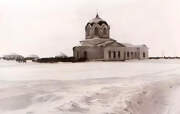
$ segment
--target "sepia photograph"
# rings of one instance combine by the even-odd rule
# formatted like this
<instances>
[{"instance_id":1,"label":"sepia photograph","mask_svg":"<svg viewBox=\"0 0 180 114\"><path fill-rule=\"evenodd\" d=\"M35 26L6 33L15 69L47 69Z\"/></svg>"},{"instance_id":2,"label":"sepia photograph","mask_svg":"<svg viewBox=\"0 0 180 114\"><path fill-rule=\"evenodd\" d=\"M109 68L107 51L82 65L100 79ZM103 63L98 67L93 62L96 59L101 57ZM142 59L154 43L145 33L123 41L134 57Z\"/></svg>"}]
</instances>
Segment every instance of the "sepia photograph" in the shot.
<instances>
[{"instance_id":1,"label":"sepia photograph","mask_svg":"<svg viewBox=\"0 0 180 114\"><path fill-rule=\"evenodd\" d=\"M180 41L180 0L0 0L0 114L180 114Z\"/></svg>"}]
</instances>

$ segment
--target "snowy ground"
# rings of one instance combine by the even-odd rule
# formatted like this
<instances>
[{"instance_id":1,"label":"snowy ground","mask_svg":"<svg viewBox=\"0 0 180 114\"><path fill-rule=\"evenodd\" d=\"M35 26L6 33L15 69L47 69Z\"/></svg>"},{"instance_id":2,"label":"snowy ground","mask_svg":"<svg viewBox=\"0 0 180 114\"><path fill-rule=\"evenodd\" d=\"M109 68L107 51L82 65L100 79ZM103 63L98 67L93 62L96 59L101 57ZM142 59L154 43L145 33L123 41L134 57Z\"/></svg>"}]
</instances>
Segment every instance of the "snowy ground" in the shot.
<instances>
[{"instance_id":1,"label":"snowy ground","mask_svg":"<svg viewBox=\"0 0 180 114\"><path fill-rule=\"evenodd\" d=\"M0 114L180 114L180 105L179 101L180 97L180 60L150 60L138 61L116 62L97 62L75 63L42 64L29 62L25 64L21 64L14 62L9 62L0 60Z\"/></svg>"}]
</instances>

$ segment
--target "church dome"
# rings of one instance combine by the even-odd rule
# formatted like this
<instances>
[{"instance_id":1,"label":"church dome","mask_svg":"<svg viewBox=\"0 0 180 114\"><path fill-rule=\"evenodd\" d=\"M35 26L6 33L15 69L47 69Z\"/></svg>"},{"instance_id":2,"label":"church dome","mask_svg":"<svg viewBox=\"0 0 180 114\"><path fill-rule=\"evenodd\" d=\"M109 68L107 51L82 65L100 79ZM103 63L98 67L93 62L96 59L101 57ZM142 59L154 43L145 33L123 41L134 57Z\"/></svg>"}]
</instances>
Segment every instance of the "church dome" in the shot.
<instances>
[{"instance_id":1,"label":"church dome","mask_svg":"<svg viewBox=\"0 0 180 114\"><path fill-rule=\"evenodd\" d=\"M101 25L104 24L108 25L106 21L105 22L102 18L101 19L97 13L96 17L89 21L88 24L94 25L92 24L97 24Z\"/></svg>"},{"instance_id":2,"label":"church dome","mask_svg":"<svg viewBox=\"0 0 180 114\"><path fill-rule=\"evenodd\" d=\"M100 18L98 14L97 13L96 17L89 21L85 27L86 37L86 39L98 38L105 38L105 39L109 38L109 32L110 28L107 22L101 18Z\"/></svg>"}]
</instances>

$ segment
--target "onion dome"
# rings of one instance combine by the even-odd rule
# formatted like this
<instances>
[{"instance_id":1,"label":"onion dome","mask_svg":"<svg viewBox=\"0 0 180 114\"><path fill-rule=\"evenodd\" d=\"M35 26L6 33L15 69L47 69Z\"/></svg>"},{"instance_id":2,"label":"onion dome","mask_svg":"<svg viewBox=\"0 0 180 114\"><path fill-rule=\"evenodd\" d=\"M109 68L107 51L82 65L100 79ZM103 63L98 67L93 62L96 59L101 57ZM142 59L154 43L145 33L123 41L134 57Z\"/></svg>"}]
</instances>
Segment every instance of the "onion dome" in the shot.
<instances>
[{"instance_id":1,"label":"onion dome","mask_svg":"<svg viewBox=\"0 0 180 114\"><path fill-rule=\"evenodd\" d=\"M86 39L98 38L96 37L100 38L103 38L108 39L109 37L109 35L110 27L106 21L99 17L98 13L96 16L96 17L89 21L85 27L85 31L86 35L85 33Z\"/></svg>"},{"instance_id":2,"label":"onion dome","mask_svg":"<svg viewBox=\"0 0 180 114\"><path fill-rule=\"evenodd\" d=\"M95 24L99 24L100 25L104 24L108 25L108 23L106 21L99 17L99 15L97 13L96 17L89 21L87 24L91 24L91 25Z\"/></svg>"}]
</instances>

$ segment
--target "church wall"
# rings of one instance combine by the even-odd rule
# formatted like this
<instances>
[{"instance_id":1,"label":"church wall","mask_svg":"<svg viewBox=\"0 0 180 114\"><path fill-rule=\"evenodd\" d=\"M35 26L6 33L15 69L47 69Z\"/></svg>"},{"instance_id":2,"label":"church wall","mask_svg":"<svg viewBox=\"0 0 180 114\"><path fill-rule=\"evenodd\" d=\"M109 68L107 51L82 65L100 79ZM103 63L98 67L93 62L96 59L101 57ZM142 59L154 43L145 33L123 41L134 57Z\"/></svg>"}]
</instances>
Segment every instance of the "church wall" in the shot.
<instances>
[{"instance_id":1,"label":"church wall","mask_svg":"<svg viewBox=\"0 0 180 114\"><path fill-rule=\"evenodd\" d=\"M85 58L88 60L108 60L106 61L110 60L114 61L123 60L140 59L147 59L148 57L148 48L144 47L121 47L111 46L103 48L104 47L94 47L84 46L80 46L78 47L74 47L73 50L74 56L76 59ZM111 53L111 56L108 54Z\"/></svg>"},{"instance_id":2,"label":"church wall","mask_svg":"<svg viewBox=\"0 0 180 114\"><path fill-rule=\"evenodd\" d=\"M104 54L103 49L102 47L91 47L85 46L87 47L83 46L78 46L80 47L76 47L73 49L74 57L77 59L82 58L86 58L88 60L92 60L103 59L104 58Z\"/></svg>"},{"instance_id":3,"label":"church wall","mask_svg":"<svg viewBox=\"0 0 180 114\"><path fill-rule=\"evenodd\" d=\"M124 56L125 57L124 55L125 49L124 47L116 47L112 46L114 47L108 46L110 47L106 47L104 50L104 60L108 60L106 61L111 60L117 61L120 60L125 60Z\"/></svg>"},{"instance_id":4,"label":"church wall","mask_svg":"<svg viewBox=\"0 0 180 114\"><path fill-rule=\"evenodd\" d=\"M126 53L126 58L125 56L126 60L133 59L147 59L148 57L148 49L149 48L145 47L141 46L143 47L126 47L125 51Z\"/></svg>"},{"instance_id":5,"label":"church wall","mask_svg":"<svg viewBox=\"0 0 180 114\"><path fill-rule=\"evenodd\" d=\"M126 60L135 59L139 59L139 53L137 48L135 47L125 47L125 58Z\"/></svg>"},{"instance_id":6,"label":"church wall","mask_svg":"<svg viewBox=\"0 0 180 114\"><path fill-rule=\"evenodd\" d=\"M139 59L147 59L149 57L148 52L148 48L146 47L140 47L138 51L139 51Z\"/></svg>"}]
</instances>

